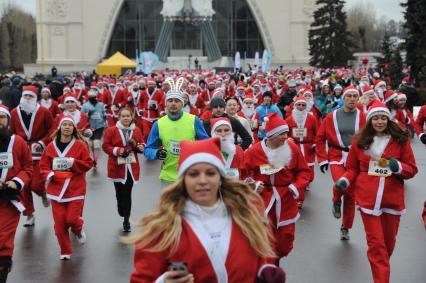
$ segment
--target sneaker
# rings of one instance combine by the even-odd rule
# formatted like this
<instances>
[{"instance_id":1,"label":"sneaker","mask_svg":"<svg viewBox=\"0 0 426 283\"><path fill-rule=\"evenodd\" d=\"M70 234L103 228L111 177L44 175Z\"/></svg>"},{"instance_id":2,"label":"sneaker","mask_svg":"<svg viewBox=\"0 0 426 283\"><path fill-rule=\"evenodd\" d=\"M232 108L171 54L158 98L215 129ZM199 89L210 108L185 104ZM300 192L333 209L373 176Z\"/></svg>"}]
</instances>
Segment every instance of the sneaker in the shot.
<instances>
[{"instance_id":1,"label":"sneaker","mask_svg":"<svg viewBox=\"0 0 426 283\"><path fill-rule=\"evenodd\" d=\"M340 239L343 240L350 240L349 229L342 227L341 226L340 233Z\"/></svg>"},{"instance_id":2,"label":"sneaker","mask_svg":"<svg viewBox=\"0 0 426 283\"><path fill-rule=\"evenodd\" d=\"M48 207L49 207L51 202L50 199L49 200L45 194L44 196L40 197L42 198L42 202L43 206L47 208Z\"/></svg>"},{"instance_id":3,"label":"sneaker","mask_svg":"<svg viewBox=\"0 0 426 283\"><path fill-rule=\"evenodd\" d=\"M24 226L25 227L30 227L35 225L35 219L34 215L29 215L24 223L23 227Z\"/></svg>"},{"instance_id":4,"label":"sneaker","mask_svg":"<svg viewBox=\"0 0 426 283\"><path fill-rule=\"evenodd\" d=\"M341 217L341 202L337 202L339 203L333 203L332 209L332 213L335 218L340 219Z\"/></svg>"},{"instance_id":5,"label":"sneaker","mask_svg":"<svg viewBox=\"0 0 426 283\"><path fill-rule=\"evenodd\" d=\"M131 227L130 222L125 220L123 223L123 232L127 232L125 233L131 232Z\"/></svg>"},{"instance_id":6,"label":"sneaker","mask_svg":"<svg viewBox=\"0 0 426 283\"><path fill-rule=\"evenodd\" d=\"M77 241L82 245L84 245L86 243L87 237L83 229L80 234L81 235L76 235Z\"/></svg>"},{"instance_id":7,"label":"sneaker","mask_svg":"<svg viewBox=\"0 0 426 283\"><path fill-rule=\"evenodd\" d=\"M67 261L65 260L70 260L71 256L72 255L60 255L60 260Z\"/></svg>"}]
</instances>

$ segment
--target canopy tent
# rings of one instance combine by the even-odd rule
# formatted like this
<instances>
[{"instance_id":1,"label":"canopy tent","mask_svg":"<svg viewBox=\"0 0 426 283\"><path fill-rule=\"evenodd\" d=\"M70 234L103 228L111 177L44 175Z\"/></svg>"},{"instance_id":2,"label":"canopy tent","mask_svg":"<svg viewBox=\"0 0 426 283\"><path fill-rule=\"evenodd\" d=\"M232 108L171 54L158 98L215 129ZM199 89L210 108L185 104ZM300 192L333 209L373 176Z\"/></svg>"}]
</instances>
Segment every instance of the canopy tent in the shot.
<instances>
[{"instance_id":1,"label":"canopy tent","mask_svg":"<svg viewBox=\"0 0 426 283\"><path fill-rule=\"evenodd\" d=\"M105 75L116 74L114 75L119 76L127 69L134 69L138 66L137 65L134 61L131 60L121 53L117 52L109 58L102 62L98 64L96 68L96 72L99 74Z\"/></svg>"}]
</instances>

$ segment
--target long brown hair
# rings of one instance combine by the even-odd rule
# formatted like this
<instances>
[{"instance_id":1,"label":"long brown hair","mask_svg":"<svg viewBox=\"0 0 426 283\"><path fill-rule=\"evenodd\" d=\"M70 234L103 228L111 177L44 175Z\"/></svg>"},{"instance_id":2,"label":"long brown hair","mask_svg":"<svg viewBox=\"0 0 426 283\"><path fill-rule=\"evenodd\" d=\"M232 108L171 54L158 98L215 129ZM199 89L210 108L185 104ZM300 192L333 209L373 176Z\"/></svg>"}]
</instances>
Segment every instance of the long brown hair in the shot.
<instances>
[{"instance_id":1,"label":"long brown hair","mask_svg":"<svg viewBox=\"0 0 426 283\"><path fill-rule=\"evenodd\" d=\"M182 213L184 209L185 203L188 197L184 183L182 178L164 190L160 197L159 207L154 211L142 218L139 222L141 229L139 233L124 239L127 244L136 243L137 248L153 252L158 252L170 249L170 253L176 252L182 230ZM264 206L263 201L258 194L254 192L249 186L241 182L222 177L222 184L220 190L224 203L229 210L234 220L250 243L252 247L259 256L266 257L276 257L271 247L272 235L268 225L263 219Z\"/></svg>"},{"instance_id":2,"label":"long brown hair","mask_svg":"<svg viewBox=\"0 0 426 283\"><path fill-rule=\"evenodd\" d=\"M365 127L360 132L355 135L355 139L357 140L359 148L368 149L374 140L374 136L377 134L372 125L372 118L367 123ZM397 143L402 144L406 142L409 136L407 130L402 128L399 124L389 119L388 118L387 126L385 130L385 134L387 134L397 141Z\"/></svg>"},{"instance_id":3,"label":"long brown hair","mask_svg":"<svg viewBox=\"0 0 426 283\"><path fill-rule=\"evenodd\" d=\"M84 137L81 134L78 130L76 126L77 125L74 125L73 132L72 134L75 139L85 141ZM60 127L55 131L54 131L50 137L52 138L50 139L55 139L56 141L60 141L61 134Z\"/></svg>"}]
</instances>

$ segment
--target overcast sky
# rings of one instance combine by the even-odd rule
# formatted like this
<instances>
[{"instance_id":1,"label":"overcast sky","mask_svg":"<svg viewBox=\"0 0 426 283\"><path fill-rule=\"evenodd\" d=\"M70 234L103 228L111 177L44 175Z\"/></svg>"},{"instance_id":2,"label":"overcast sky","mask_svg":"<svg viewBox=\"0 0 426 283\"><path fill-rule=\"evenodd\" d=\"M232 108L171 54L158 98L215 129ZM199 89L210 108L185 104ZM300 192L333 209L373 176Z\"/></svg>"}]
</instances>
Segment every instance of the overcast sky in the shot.
<instances>
[{"instance_id":1,"label":"overcast sky","mask_svg":"<svg viewBox=\"0 0 426 283\"><path fill-rule=\"evenodd\" d=\"M402 7L398 4L407 0L346 0L348 7L355 4L362 2L367 3L372 3L376 10L377 16L385 16L389 18L394 20L399 21L403 20L403 11ZM5 3L9 2L13 2L24 9L26 11L30 12L35 15L36 5L36 0L0 0L0 7L2 7ZM90 0L84 0L87 1L92 1Z\"/></svg>"}]
</instances>

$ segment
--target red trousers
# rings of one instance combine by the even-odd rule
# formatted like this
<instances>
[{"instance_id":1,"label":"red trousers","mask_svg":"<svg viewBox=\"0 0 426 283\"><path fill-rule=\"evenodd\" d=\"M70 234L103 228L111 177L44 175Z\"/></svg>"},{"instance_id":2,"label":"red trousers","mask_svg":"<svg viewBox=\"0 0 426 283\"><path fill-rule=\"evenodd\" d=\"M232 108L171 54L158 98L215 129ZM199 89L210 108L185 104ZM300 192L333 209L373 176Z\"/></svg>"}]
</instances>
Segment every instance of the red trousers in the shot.
<instances>
[{"instance_id":1,"label":"red trousers","mask_svg":"<svg viewBox=\"0 0 426 283\"><path fill-rule=\"evenodd\" d=\"M368 246L367 255L372 271L374 283L388 283L390 279L390 258L394 250L400 219L400 215L393 215L385 213L379 216L369 215L361 211L361 215L364 226Z\"/></svg>"},{"instance_id":2,"label":"red trousers","mask_svg":"<svg viewBox=\"0 0 426 283\"><path fill-rule=\"evenodd\" d=\"M33 173L30 186L25 186L23 191L24 201L23 205L24 205L26 209L22 212L24 216L28 216L33 214L35 210L33 201L33 197L32 192L33 192L39 196L42 196L46 194L44 184L40 174L39 161L37 160L33 160L32 165L33 163Z\"/></svg>"},{"instance_id":3,"label":"red trousers","mask_svg":"<svg viewBox=\"0 0 426 283\"><path fill-rule=\"evenodd\" d=\"M7 200L0 198L0 256L12 256L14 248L14 240L17 227L19 222L20 216L20 212Z\"/></svg>"},{"instance_id":4,"label":"red trousers","mask_svg":"<svg viewBox=\"0 0 426 283\"><path fill-rule=\"evenodd\" d=\"M271 213L268 214L269 221L273 234L275 238L275 243L273 243L274 250L278 258L278 262L280 258L285 257L292 251L294 245L295 235L295 223L294 223L277 228L277 222L275 213L275 203L271 210Z\"/></svg>"},{"instance_id":5,"label":"red trousers","mask_svg":"<svg viewBox=\"0 0 426 283\"><path fill-rule=\"evenodd\" d=\"M353 186L349 186L343 191L340 190L333 186L333 203L340 203L343 196L343 209L342 226L348 229L352 228L354 220L355 214L355 198L353 188ZM331 164L330 169L333 181L334 183L338 180L343 176L346 171L346 169L343 165Z\"/></svg>"},{"instance_id":6,"label":"red trousers","mask_svg":"<svg viewBox=\"0 0 426 283\"><path fill-rule=\"evenodd\" d=\"M60 203L52 200L52 210L54 222L54 228L58 241L61 251L61 255L70 255L72 252L72 247L69 232L69 228L75 235L80 235L81 231L82 231L84 222L82 217L82 213L84 202L84 200L75 200L70 202Z\"/></svg>"},{"instance_id":7,"label":"red trousers","mask_svg":"<svg viewBox=\"0 0 426 283\"><path fill-rule=\"evenodd\" d=\"M154 123L144 119L142 121L142 126L143 130L142 131L143 135L143 139L145 143L147 142L148 138L149 135L152 127Z\"/></svg>"}]
</instances>

